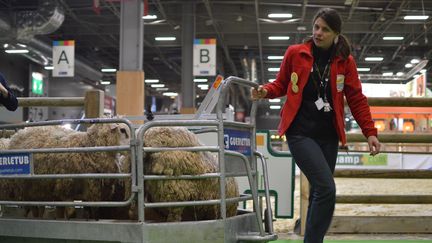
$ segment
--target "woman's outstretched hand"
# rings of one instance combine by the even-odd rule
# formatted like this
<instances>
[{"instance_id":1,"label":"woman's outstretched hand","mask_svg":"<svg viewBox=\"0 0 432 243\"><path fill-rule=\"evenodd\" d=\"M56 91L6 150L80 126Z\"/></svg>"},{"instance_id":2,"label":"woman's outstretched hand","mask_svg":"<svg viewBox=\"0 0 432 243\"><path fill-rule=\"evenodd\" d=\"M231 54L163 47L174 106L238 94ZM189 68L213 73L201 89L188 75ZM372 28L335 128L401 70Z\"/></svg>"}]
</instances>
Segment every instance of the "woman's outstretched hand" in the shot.
<instances>
[{"instance_id":1,"label":"woman's outstretched hand","mask_svg":"<svg viewBox=\"0 0 432 243\"><path fill-rule=\"evenodd\" d=\"M257 89L253 87L251 89L251 98L252 100L256 100L260 99L265 98L267 94L267 90L265 89L261 86L260 85Z\"/></svg>"},{"instance_id":2,"label":"woman's outstretched hand","mask_svg":"<svg viewBox=\"0 0 432 243\"><path fill-rule=\"evenodd\" d=\"M380 142L379 141L376 136L369 136L368 139L368 143L370 151L370 155L374 156L380 152L381 146Z\"/></svg>"}]
</instances>

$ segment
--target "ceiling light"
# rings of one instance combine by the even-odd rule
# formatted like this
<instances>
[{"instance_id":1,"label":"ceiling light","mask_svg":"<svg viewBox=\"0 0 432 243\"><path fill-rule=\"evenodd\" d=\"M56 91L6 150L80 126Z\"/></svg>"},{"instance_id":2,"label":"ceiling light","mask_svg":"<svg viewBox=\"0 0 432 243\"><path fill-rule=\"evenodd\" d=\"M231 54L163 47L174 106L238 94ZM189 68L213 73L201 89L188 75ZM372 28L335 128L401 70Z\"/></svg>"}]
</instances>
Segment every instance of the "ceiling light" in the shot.
<instances>
[{"instance_id":1,"label":"ceiling light","mask_svg":"<svg viewBox=\"0 0 432 243\"><path fill-rule=\"evenodd\" d=\"M272 105L271 104L270 109L279 109L282 107L279 105Z\"/></svg>"},{"instance_id":2,"label":"ceiling light","mask_svg":"<svg viewBox=\"0 0 432 243\"><path fill-rule=\"evenodd\" d=\"M282 60L284 56L268 56L268 60Z\"/></svg>"},{"instance_id":3,"label":"ceiling light","mask_svg":"<svg viewBox=\"0 0 432 243\"><path fill-rule=\"evenodd\" d=\"M207 88L208 90L209 85L207 84L200 84L196 86L202 89L205 88L203 89Z\"/></svg>"},{"instance_id":4,"label":"ceiling light","mask_svg":"<svg viewBox=\"0 0 432 243\"><path fill-rule=\"evenodd\" d=\"M268 82L273 82L277 79L268 79Z\"/></svg>"},{"instance_id":5,"label":"ceiling light","mask_svg":"<svg viewBox=\"0 0 432 243\"><path fill-rule=\"evenodd\" d=\"M99 82L103 85L108 85L112 83L109 81L101 81Z\"/></svg>"},{"instance_id":6,"label":"ceiling light","mask_svg":"<svg viewBox=\"0 0 432 243\"><path fill-rule=\"evenodd\" d=\"M426 73L427 70L426 69L422 69L421 68L420 73Z\"/></svg>"},{"instance_id":7,"label":"ceiling light","mask_svg":"<svg viewBox=\"0 0 432 243\"><path fill-rule=\"evenodd\" d=\"M25 48L27 47L27 45L19 43L16 44L19 46Z\"/></svg>"},{"instance_id":8,"label":"ceiling light","mask_svg":"<svg viewBox=\"0 0 432 243\"><path fill-rule=\"evenodd\" d=\"M291 38L288 36L269 36L268 39L271 40L288 40Z\"/></svg>"},{"instance_id":9,"label":"ceiling light","mask_svg":"<svg viewBox=\"0 0 432 243\"><path fill-rule=\"evenodd\" d=\"M269 102L274 103L278 103L282 100L280 99L269 99Z\"/></svg>"},{"instance_id":10,"label":"ceiling light","mask_svg":"<svg viewBox=\"0 0 432 243\"><path fill-rule=\"evenodd\" d=\"M269 16L267 17L272 18L292 18L292 14L288 13L272 13L267 15Z\"/></svg>"},{"instance_id":11,"label":"ceiling light","mask_svg":"<svg viewBox=\"0 0 432 243\"><path fill-rule=\"evenodd\" d=\"M25 49L9 49L5 50L6 53L13 54L20 54L29 53L29 50Z\"/></svg>"},{"instance_id":12,"label":"ceiling light","mask_svg":"<svg viewBox=\"0 0 432 243\"><path fill-rule=\"evenodd\" d=\"M102 67L101 72L115 72L118 70L114 68L103 68Z\"/></svg>"},{"instance_id":13,"label":"ceiling light","mask_svg":"<svg viewBox=\"0 0 432 243\"><path fill-rule=\"evenodd\" d=\"M159 81L159 79L145 79L145 83L158 83Z\"/></svg>"},{"instance_id":14,"label":"ceiling light","mask_svg":"<svg viewBox=\"0 0 432 243\"><path fill-rule=\"evenodd\" d=\"M413 67L413 64L409 63L407 63L406 65L405 63L405 68L409 68Z\"/></svg>"},{"instance_id":15,"label":"ceiling light","mask_svg":"<svg viewBox=\"0 0 432 243\"><path fill-rule=\"evenodd\" d=\"M141 17L143 18L141 19L148 20L152 20L157 19L157 15L146 15Z\"/></svg>"},{"instance_id":16,"label":"ceiling light","mask_svg":"<svg viewBox=\"0 0 432 243\"><path fill-rule=\"evenodd\" d=\"M52 66L45 66L44 69L47 70L52 70L55 68Z\"/></svg>"},{"instance_id":17,"label":"ceiling light","mask_svg":"<svg viewBox=\"0 0 432 243\"><path fill-rule=\"evenodd\" d=\"M397 36L387 36L382 38L384 39L382 40L403 40L404 38L405 37Z\"/></svg>"},{"instance_id":18,"label":"ceiling light","mask_svg":"<svg viewBox=\"0 0 432 243\"><path fill-rule=\"evenodd\" d=\"M307 27L306 29L306 26L298 26L297 29L299 31L306 31Z\"/></svg>"},{"instance_id":19,"label":"ceiling light","mask_svg":"<svg viewBox=\"0 0 432 243\"><path fill-rule=\"evenodd\" d=\"M281 69L279 68L268 68L268 71L273 72L277 72Z\"/></svg>"},{"instance_id":20,"label":"ceiling light","mask_svg":"<svg viewBox=\"0 0 432 243\"><path fill-rule=\"evenodd\" d=\"M178 93L174 92L164 92L163 95L166 96L178 96Z\"/></svg>"},{"instance_id":21,"label":"ceiling light","mask_svg":"<svg viewBox=\"0 0 432 243\"><path fill-rule=\"evenodd\" d=\"M385 72L381 74L383 75L381 76L393 76L393 72Z\"/></svg>"},{"instance_id":22,"label":"ceiling light","mask_svg":"<svg viewBox=\"0 0 432 243\"><path fill-rule=\"evenodd\" d=\"M162 87L164 88L156 88L156 91L166 91L169 89L166 87Z\"/></svg>"},{"instance_id":23,"label":"ceiling light","mask_svg":"<svg viewBox=\"0 0 432 243\"><path fill-rule=\"evenodd\" d=\"M357 71L360 72L365 72L370 71L370 68L357 68Z\"/></svg>"},{"instance_id":24,"label":"ceiling light","mask_svg":"<svg viewBox=\"0 0 432 243\"><path fill-rule=\"evenodd\" d=\"M9 46L8 42L7 44L6 42L3 46L3 48L8 48Z\"/></svg>"},{"instance_id":25,"label":"ceiling light","mask_svg":"<svg viewBox=\"0 0 432 243\"><path fill-rule=\"evenodd\" d=\"M402 72L397 72L396 75L399 76L403 76L405 74Z\"/></svg>"},{"instance_id":26,"label":"ceiling light","mask_svg":"<svg viewBox=\"0 0 432 243\"><path fill-rule=\"evenodd\" d=\"M176 37L155 37L155 40L158 41L172 41L176 40Z\"/></svg>"},{"instance_id":27,"label":"ceiling light","mask_svg":"<svg viewBox=\"0 0 432 243\"><path fill-rule=\"evenodd\" d=\"M429 16L425 15L406 15L408 16L404 16L404 20L425 20L429 18Z\"/></svg>"},{"instance_id":28,"label":"ceiling light","mask_svg":"<svg viewBox=\"0 0 432 243\"><path fill-rule=\"evenodd\" d=\"M154 88L162 88L166 86L163 84L151 84L151 87Z\"/></svg>"},{"instance_id":29,"label":"ceiling light","mask_svg":"<svg viewBox=\"0 0 432 243\"><path fill-rule=\"evenodd\" d=\"M420 62L420 60L418 59L413 59L409 62L412 64L416 64Z\"/></svg>"},{"instance_id":30,"label":"ceiling light","mask_svg":"<svg viewBox=\"0 0 432 243\"><path fill-rule=\"evenodd\" d=\"M365 61L381 61L385 58L381 57L367 57L366 56Z\"/></svg>"},{"instance_id":31,"label":"ceiling light","mask_svg":"<svg viewBox=\"0 0 432 243\"><path fill-rule=\"evenodd\" d=\"M209 80L205 78L195 78L193 81L197 83L207 82Z\"/></svg>"}]
</instances>

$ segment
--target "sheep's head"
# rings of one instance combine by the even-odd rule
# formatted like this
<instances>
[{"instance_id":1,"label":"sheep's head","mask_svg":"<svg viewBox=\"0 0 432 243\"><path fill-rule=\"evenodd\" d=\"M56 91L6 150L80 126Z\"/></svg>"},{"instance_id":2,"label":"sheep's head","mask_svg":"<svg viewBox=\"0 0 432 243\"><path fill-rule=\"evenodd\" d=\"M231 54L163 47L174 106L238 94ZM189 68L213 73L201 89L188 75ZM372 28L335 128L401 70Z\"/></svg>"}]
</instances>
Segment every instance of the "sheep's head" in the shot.
<instances>
[{"instance_id":1,"label":"sheep's head","mask_svg":"<svg viewBox=\"0 0 432 243\"><path fill-rule=\"evenodd\" d=\"M130 142L130 132L129 128L126 124L120 123L105 123L101 124L95 124L88 128L87 132L89 137L94 143L95 146L105 146L128 145Z\"/></svg>"}]
</instances>

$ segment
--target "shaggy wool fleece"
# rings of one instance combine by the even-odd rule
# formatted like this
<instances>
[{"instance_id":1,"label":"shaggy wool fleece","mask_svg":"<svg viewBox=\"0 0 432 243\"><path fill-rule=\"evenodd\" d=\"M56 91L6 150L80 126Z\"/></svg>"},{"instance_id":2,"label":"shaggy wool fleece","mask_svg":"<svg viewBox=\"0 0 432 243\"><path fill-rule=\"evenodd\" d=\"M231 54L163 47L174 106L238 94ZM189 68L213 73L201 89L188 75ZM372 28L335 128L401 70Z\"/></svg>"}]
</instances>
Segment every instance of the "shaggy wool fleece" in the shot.
<instances>
[{"instance_id":1,"label":"shaggy wool fleece","mask_svg":"<svg viewBox=\"0 0 432 243\"><path fill-rule=\"evenodd\" d=\"M149 153L145 156L144 169L144 173L148 175L164 175L168 176L191 175L198 175L206 173L213 173L218 172L218 164L216 158L209 152L170 151L162 152ZM220 199L220 189L219 179L213 179L175 180L161 180L157 181L153 180L144 182L146 198L148 202L160 202L193 201ZM148 130L144 135L144 147L190 147L202 145L194 134L184 127L156 127ZM209 206L179 207L163 208L156 210L164 217L166 221L203 220L215 219L220 218L220 209L219 205L213 205ZM239 195L237 183L234 178L226 178L226 194L227 198L238 197ZM237 211L237 203L227 204L227 217L236 215Z\"/></svg>"}]
</instances>

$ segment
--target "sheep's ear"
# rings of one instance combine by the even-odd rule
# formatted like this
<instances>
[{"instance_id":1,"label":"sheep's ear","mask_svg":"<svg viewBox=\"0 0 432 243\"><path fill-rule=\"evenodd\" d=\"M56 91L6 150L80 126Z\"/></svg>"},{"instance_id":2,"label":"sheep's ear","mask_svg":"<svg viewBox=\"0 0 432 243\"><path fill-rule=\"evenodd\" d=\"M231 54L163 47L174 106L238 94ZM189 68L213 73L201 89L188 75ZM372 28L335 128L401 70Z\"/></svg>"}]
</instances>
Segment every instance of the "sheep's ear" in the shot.
<instances>
[{"instance_id":1,"label":"sheep's ear","mask_svg":"<svg viewBox=\"0 0 432 243\"><path fill-rule=\"evenodd\" d=\"M109 126L110 130L113 130L118 128L120 126L116 123L110 123Z\"/></svg>"}]
</instances>

